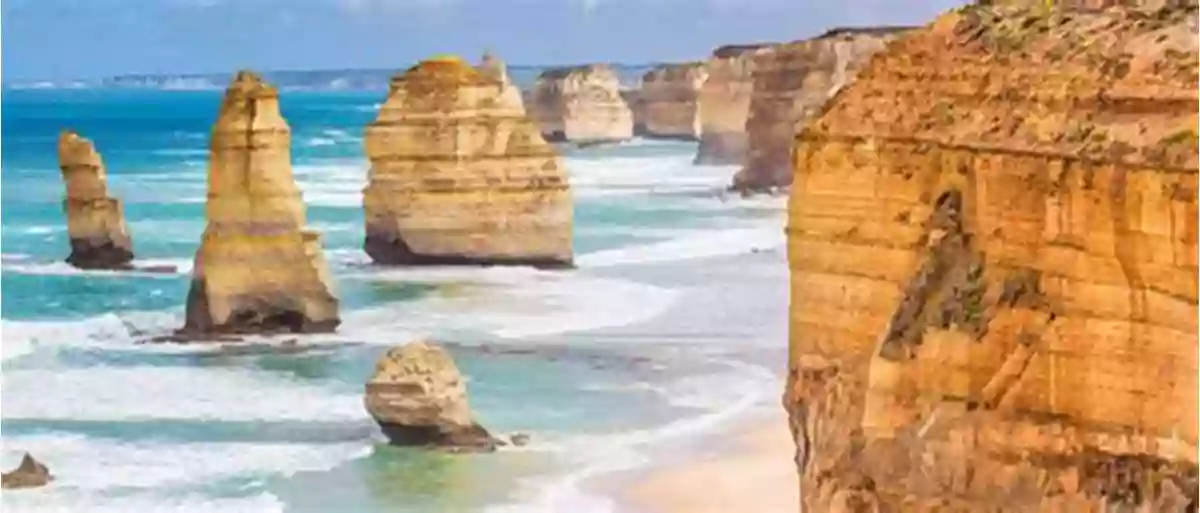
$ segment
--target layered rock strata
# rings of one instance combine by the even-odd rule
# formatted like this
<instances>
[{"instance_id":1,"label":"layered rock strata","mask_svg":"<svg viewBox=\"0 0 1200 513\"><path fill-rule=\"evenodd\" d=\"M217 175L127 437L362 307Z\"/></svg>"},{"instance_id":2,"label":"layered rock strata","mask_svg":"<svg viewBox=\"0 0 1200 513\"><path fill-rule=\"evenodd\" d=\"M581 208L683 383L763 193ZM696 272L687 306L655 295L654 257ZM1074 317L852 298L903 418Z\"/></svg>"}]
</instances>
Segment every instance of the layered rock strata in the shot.
<instances>
[{"instance_id":1,"label":"layered rock strata","mask_svg":"<svg viewBox=\"0 0 1200 513\"><path fill-rule=\"evenodd\" d=\"M489 79L501 84L502 89L500 102L506 105L518 106L524 110L523 96L521 92L510 80L505 62L489 52L485 52L477 68L480 74Z\"/></svg>"},{"instance_id":2,"label":"layered rock strata","mask_svg":"<svg viewBox=\"0 0 1200 513\"><path fill-rule=\"evenodd\" d=\"M366 385L364 403L369 414L376 420L391 444L403 446L430 446L471 451L494 451L498 441L473 419L469 406L465 382L449 353L439 346L425 341L417 341L390 349L377 363L375 370Z\"/></svg>"},{"instance_id":3,"label":"layered rock strata","mask_svg":"<svg viewBox=\"0 0 1200 513\"><path fill-rule=\"evenodd\" d=\"M989 511L1028 512L1196 511L1197 503L1197 54L1195 1L1186 6L1149 10L1115 7L1100 11L1028 10L975 6L954 10L889 45L797 138L788 231L792 302L788 385L784 398L795 439L804 511Z\"/></svg>"},{"instance_id":4,"label":"layered rock strata","mask_svg":"<svg viewBox=\"0 0 1200 513\"><path fill-rule=\"evenodd\" d=\"M646 136L650 137L691 140L698 139L702 130L698 110L698 100L701 89L709 75L704 63L680 63L659 65L643 75L639 98L643 129Z\"/></svg>"},{"instance_id":5,"label":"layered rock strata","mask_svg":"<svg viewBox=\"0 0 1200 513\"><path fill-rule=\"evenodd\" d=\"M610 66L599 64L555 69L541 73L536 82L528 108L546 140L565 141L580 143L620 141L632 138L634 123L632 111L622 96L618 75Z\"/></svg>"},{"instance_id":6,"label":"layered rock strata","mask_svg":"<svg viewBox=\"0 0 1200 513\"><path fill-rule=\"evenodd\" d=\"M0 474L0 488L7 489L33 488L47 485L53 478L46 466L35 459L29 454L25 453L17 468L11 471Z\"/></svg>"},{"instance_id":7,"label":"layered rock strata","mask_svg":"<svg viewBox=\"0 0 1200 513\"><path fill-rule=\"evenodd\" d=\"M756 61L772 50L773 45L733 45L717 48L707 63L708 77L701 89L698 100L698 114L700 125L700 142L695 160L696 165L739 165L744 163L748 142L746 126L754 85L753 76Z\"/></svg>"},{"instance_id":8,"label":"layered rock strata","mask_svg":"<svg viewBox=\"0 0 1200 513\"><path fill-rule=\"evenodd\" d=\"M572 208L567 176L557 157L519 105L502 92L502 84L456 59L427 60L395 78L377 119L366 129L365 148L372 165L364 195L366 230L365 252L377 263L395 265L444 264L502 264L553 267L569 266L572 261Z\"/></svg>"},{"instance_id":9,"label":"layered rock strata","mask_svg":"<svg viewBox=\"0 0 1200 513\"><path fill-rule=\"evenodd\" d=\"M185 332L202 333L225 332L250 333L284 331L299 332L332 331L339 323L338 306L317 232L305 230L305 208L293 178L290 160L290 128L280 113L278 92L254 73L239 72L226 91L211 137L208 173L207 225L195 258L192 283L187 302Z\"/></svg>"},{"instance_id":10,"label":"layered rock strata","mask_svg":"<svg viewBox=\"0 0 1200 513\"><path fill-rule=\"evenodd\" d=\"M819 112L829 99L853 79L859 68L875 53L882 49L902 29L886 27L834 29L817 38L780 45L758 56L754 65L752 96L745 128L749 142L745 164L733 179L733 188L745 191L762 191L789 185L791 181L791 162L792 139L797 129Z\"/></svg>"},{"instance_id":11,"label":"layered rock strata","mask_svg":"<svg viewBox=\"0 0 1200 513\"><path fill-rule=\"evenodd\" d=\"M131 239L124 219L121 201L108 195L105 167L100 156L90 141L73 132L65 131L59 135L57 146L58 158L67 193L63 205L66 216L71 252L66 261L77 268L88 269L124 269L129 267L133 257Z\"/></svg>"}]
</instances>

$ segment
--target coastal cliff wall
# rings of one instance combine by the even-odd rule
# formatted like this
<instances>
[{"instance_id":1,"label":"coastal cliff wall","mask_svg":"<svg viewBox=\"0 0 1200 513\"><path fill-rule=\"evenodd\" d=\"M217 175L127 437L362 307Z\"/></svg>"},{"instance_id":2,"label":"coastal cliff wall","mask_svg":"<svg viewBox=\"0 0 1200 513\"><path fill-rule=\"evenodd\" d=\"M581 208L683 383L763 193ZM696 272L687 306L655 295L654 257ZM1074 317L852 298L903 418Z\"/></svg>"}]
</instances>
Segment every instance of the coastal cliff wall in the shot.
<instances>
[{"instance_id":1,"label":"coastal cliff wall","mask_svg":"<svg viewBox=\"0 0 1200 513\"><path fill-rule=\"evenodd\" d=\"M746 126L754 86L753 75L757 59L772 51L772 45L720 46L706 63L708 77L701 89L698 100L698 114L700 125L700 142L695 160L696 165L723 165L744 164L748 144Z\"/></svg>"},{"instance_id":2,"label":"coastal cliff wall","mask_svg":"<svg viewBox=\"0 0 1200 513\"><path fill-rule=\"evenodd\" d=\"M646 136L652 137L693 140L700 136L701 126L698 111L698 101L700 90L709 75L704 63L679 63L659 65L643 75L640 96L641 124Z\"/></svg>"},{"instance_id":3,"label":"coastal cliff wall","mask_svg":"<svg viewBox=\"0 0 1200 513\"><path fill-rule=\"evenodd\" d=\"M66 192L63 207L66 215L71 252L66 261L76 267L86 269L118 269L128 267L133 258L131 238L125 221L120 200L109 196L107 186L106 171L102 160L91 141L69 131L63 131L59 137L57 147L58 157Z\"/></svg>"},{"instance_id":4,"label":"coastal cliff wall","mask_svg":"<svg viewBox=\"0 0 1200 513\"><path fill-rule=\"evenodd\" d=\"M240 71L227 89L211 137L208 174L207 224L195 259L193 277L187 300L185 332L312 332L333 330L339 322L338 304L321 247L319 234L305 229L305 208L292 174L290 158L290 130L279 109L278 91L252 72Z\"/></svg>"},{"instance_id":5,"label":"coastal cliff wall","mask_svg":"<svg viewBox=\"0 0 1200 513\"><path fill-rule=\"evenodd\" d=\"M395 78L377 119L366 130L365 151L372 164L364 194L366 230L365 250L375 262L394 265L445 264L507 264L558 267L570 265L572 258L572 207L567 176L556 154L521 107L519 98L505 92L510 86L455 59L428 59Z\"/></svg>"},{"instance_id":6,"label":"coastal cliff wall","mask_svg":"<svg viewBox=\"0 0 1200 513\"><path fill-rule=\"evenodd\" d=\"M745 130L749 141L745 165L733 179L734 189L746 191L762 191L790 185L792 176L790 159L793 137L799 127L820 111L821 107L838 91L852 81L859 68L875 53L881 50L901 29L883 27L834 29L817 38L778 45L774 50L757 56L753 72L753 88Z\"/></svg>"},{"instance_id":7,"label":"coastal cliff wall","mask_svg":"<svg viewBox=\"0 0 1200 513\"><path fill-rule=\"evenodd\" d=\"M633 135L634 125L633 113L621 93L618 74L608 65L595 64L575 67L553 69L542 73L536 81L527 108L545 138L551 141L565 141L581 143L619 141L630 139Z\"/></svg>"},{"instance_id":8,"label":"coastal cliff wall","mask_svg":"<svg viewBox=\"0 0 1200 513\"><path fill-rule=\"evenodd\" d=\"M804 511L1195 511L1197 502L1197 8L1191 5L1153 10L1114 8L1094 12L973 6L957 9L891 43L797 138L788 232L791 298L789 378L784 398L795 440Z\"/></svg>"}]
</instances>

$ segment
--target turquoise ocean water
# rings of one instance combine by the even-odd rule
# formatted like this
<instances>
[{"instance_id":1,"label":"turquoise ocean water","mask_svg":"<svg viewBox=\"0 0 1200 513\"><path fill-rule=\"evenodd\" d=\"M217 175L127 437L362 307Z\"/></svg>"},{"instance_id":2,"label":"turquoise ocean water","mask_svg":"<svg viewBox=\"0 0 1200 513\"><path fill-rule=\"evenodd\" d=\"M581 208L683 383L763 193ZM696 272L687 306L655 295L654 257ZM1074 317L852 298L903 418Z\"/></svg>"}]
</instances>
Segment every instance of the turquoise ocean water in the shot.
<instances>
[{"instance_id":1,"label":"turquoise ocean water","mask_svg":"<svg viewBox=\"0 0 1200 513\"><path fill-rule=\"evenodd\" d=\"M134 342L181 326L192 256L202 231L208 133L219 106L220 91L60 90L5 90L2 98L0 276L3 370L0 396L2 464L10 468L26 450L48 464L57 479L48 488L3 494L4 511L434 512L508 511L603 512L621 508L595 484L600 478L644 468L671 452L686 451L741 417L778 404L784 362L786 306L782 200L723 198L719 193L734 169L692 166L695 143L636 140L621 145L563 152L574 190L576 270L551 272L522 268L378 268L362 252L361 192L368 166L362 156L362 128L374 117L382 92L284 92L281 107L292 128L293 169L306 201L309 225L320 232L343 305L343 323L337 334L300 337L303 352L233 351L212 346L148 345ZM422 336L448 343L469 380L472 405L482 423L496 433L530 432L532 444L491 454L459 456L388 447L361 405L362 387L375 361L388 347ZM107 164L110 189L122 200L139 262L177 265L178 273L80 272L62 262L68 251L54 143L64 127L93 139Z\"/></svg>"}]
</instances>

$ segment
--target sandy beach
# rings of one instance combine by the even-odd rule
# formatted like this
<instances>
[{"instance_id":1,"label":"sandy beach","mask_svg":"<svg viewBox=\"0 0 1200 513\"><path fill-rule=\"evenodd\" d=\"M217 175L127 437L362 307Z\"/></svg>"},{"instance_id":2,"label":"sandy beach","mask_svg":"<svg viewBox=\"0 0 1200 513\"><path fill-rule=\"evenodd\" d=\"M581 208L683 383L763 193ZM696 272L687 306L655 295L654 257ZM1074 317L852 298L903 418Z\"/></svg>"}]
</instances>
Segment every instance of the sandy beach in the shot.
<instances>
[{"instance_id":1,"label":"sandy beach","mask_svg":"<svg viewBox=\"0 0 1200 513\"><path fill-rule=\"evenodd\" d=\"M781 412L769 420L741 427L735 433L735 439L729 448L711 456L702 457L657 471L631 489L627 497L628 503L639 511L651 513L795 513L799 508L798 483L793 459L793 445L784 416Z\"/></svg>"}]
</instances>

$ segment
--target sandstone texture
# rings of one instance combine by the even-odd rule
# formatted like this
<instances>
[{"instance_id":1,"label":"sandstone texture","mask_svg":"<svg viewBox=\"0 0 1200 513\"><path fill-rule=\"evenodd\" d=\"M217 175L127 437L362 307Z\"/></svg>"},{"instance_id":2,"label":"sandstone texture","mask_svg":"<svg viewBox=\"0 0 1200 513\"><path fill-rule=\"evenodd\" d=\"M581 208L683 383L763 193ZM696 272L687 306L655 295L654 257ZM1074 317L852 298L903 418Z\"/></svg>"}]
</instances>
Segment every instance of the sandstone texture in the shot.
<instances>
[{"instance_id":1,"label":"sandstone texture","mask_svg":"<svg viewBox=\"0 0 1200 513\"><path fill-rule=\"evenodd\" d=\"M506 105L518 106L522 109L524 109L522 92L512 82L508 75L507 66L503 61L489 52L485 52L481 59L480 63L477 67L478 72L486 78L501 84L502 89L500 102Z\"/></svg>"},{"instance_id":2,"label":"sandstone texture","mask_svg":"<svg viewBox=\"0 0 1200 513\"><path fill-rule=\"evenodd\" d=\"M788 186L792 178L790 158L793 138L798 128L814 117L834 94L851 82L859 69L901 30L889 27L834 29L817 38L779 45L772 51L757 56L753 72L753 91L745 128L749 142L745 164L733 179L733 188L744 191L762 191Z\"/></svg>"},{"instance_id":3,"label":"sandstone texture","mask_svg":"<svg viewBox=\"0 0 1200 513\"><path fill-rule=\"evenodd\" d=\"M71 252L66 261L77 268L88 269L128 269L133 258L131 239L124 218L120 200L108 196L105 167L100 156L90 141L70 131L63 131L58 138L58 157L66 190L66 197L63 203L67 221Z\"/></svg>"},{"instance_id":4,"label":"sandstone texture","mask_svg":"<svg viewBox=\"0 0 1200 513\"><path fill-rule=\"evenodd\" d=\"M698 100L701 89L708 77L708 72L704 63L661 64L643 75L639 98L641 103L640 108L634 110L641 112L641 122L645 135L649 137L691 140L698 139L702 130L698 110Z\"/></svg>"},{"instance_id":5,"label":"sandstone texture","mask_svg":"<svg viewBox=\"0 0 1200 513\"><path fill-rule=\"evenodd\" d=\"M633 136L633 113L621 94L618 73L607 65L597 64L583 66L553 69L542 73L536 81L528 108L546 140L584 143L628 140Z\"/></svg>"},{"instance_id":6,"label":"sandstone texture","mask_svg":"<svg viewBox=\"0 0 1200 513\"><path fill-rule=\"evenodd\" d=\"M253 72L239 72L226 91L211 137L208 174L207 225L195 258L192 284L187 301L185 332L201 333L228 332L247 333L284 331L307 332L331 331L338 325L338 304L317 233L305 229L305 207L293 178L290 160L290 128L280 113L278 92Z\"/></svg>"},{"instance_id":7,"label":"sandstone texture","mask_svg":"<svg viewBox=\"0 0 1200 513\"><path fill-rule=\"evenodd\" d=\"M1197 511L1197 9L1195 3L1149 11L1118 7L1095 11L968 6L948 13L891 43L797 138L788 228L791 298L789 378L784 400L791 419L804 511L1033 512Z\"/></svg>"},{"instance_id":8,"label":"sandstone texture","mask_svg":"<svg viewBox=\"0 0 1200 513\"><path fill-rule=\"evenodd\" d=\"M47 467L33 458L30 454L25 453L17 468L11 471L0 474L0 488L9 489L29 488L45 486L54 479Z\"/></svg>"},{"instance_id":9,"label":"sandstone texture","mask_svg":"<svg viewBox=\"0 0 1200 513\"><path fill-rule=\"evenodd\" d=\"M449 353L438 345L423 340L390 349L377 363L375 370L366 385L364 403L368 412L379 424L390 442L395 445L435 446L459 450L490 451L495 449L497 442L486 430L473 420L469 406L465 382Z\"/></svg>"},{"instance_id":10,"label":"sandstone texture","mask_svg":"<svg viewBox=\"0 0 1200 513\"><path fill-rule=\"evenodd\" d=\"M572 259L572 208L567 176L552 148L546 143L517 100L503 92L506 86L454 58L427 60L395 78L377 119L366 129L365 148L372 165L364 195L366 231L365 250L376 263L395 265L442 264L505 264L550 267L570 266Z\"/></svg>"},{"instance_id":11,"label":"sandstone texture","mask_svg":"<svg viewBox=\"0 0 1200 513\"><path fill-rule=\"evenodd\" d=\"M748 142L746 126L754 85L753 76L756 61L773 50L773 45L732 45L718 48L706 63L708 77L701 89L698 100L698 115L700 122L700 142L695 163L702 165L744 165Z\"/></svg>"}]
</instances>

